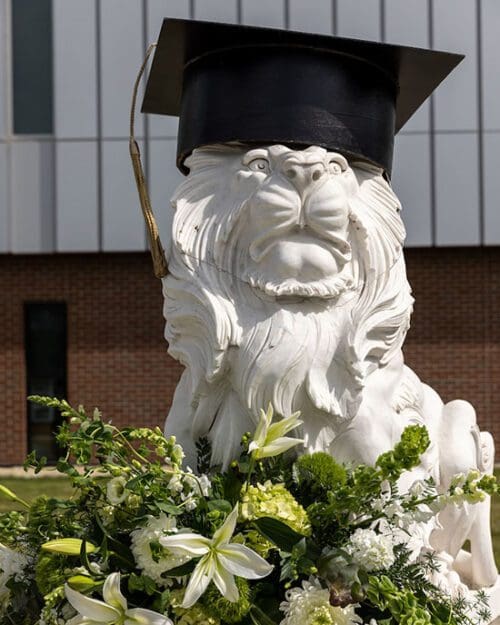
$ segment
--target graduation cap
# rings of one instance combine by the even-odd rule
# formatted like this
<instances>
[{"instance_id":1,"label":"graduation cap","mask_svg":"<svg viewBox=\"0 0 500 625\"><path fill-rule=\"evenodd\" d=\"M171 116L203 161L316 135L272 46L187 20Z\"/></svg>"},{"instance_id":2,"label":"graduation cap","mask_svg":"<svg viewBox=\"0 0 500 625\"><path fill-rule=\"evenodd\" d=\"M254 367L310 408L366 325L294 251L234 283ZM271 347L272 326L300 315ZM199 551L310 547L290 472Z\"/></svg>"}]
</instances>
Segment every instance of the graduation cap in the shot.
<instances>
[{"instance_id":1,"label":"graduation cap","mask_svg":"<svg viewBox=\"0 0 500 625\"><path fill-rule=\"evenodd\" d=\"M184 160L197 147L217 143L266 144L282 144L292 147L319 146L355 159L366 160L382 167L390 176L395 135L442 81L464 57L456 54L389 44L276 29L167 18L163 22L143 101L142 112L179 116L177 163L180 170L188 173Z\"/></svg>"}]
</instances>

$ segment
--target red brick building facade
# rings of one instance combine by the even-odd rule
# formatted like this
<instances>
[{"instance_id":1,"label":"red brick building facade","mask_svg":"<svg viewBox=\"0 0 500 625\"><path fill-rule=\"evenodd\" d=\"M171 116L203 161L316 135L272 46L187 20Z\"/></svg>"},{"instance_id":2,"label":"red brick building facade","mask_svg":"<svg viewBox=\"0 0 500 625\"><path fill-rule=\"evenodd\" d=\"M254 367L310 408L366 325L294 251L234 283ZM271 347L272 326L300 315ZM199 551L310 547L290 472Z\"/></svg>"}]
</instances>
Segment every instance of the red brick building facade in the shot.
<instances>
[{"instance_id":1,"label":"red brick building facade","mask_svg":"<svg viewBox=\"0 0 500 625\"><path fill-rule=\"evenodd\" d=\"M162 425L182 368L167 355L163 334L162 299L160 283L152 276L149 254L133 254L0 256L0 290L2 297L0 318L0 465L20 464L27 452L28 430L24 307L27 302L64 301L67 307L67 394L70 401L91 408L96 405L117 425ZM416 300L412 326L406 342L405 353L408 364L446 400L465 398L476 406L481 427L490 430L500 442L500 247L482 248L423 248L406 250L408 274Z\"/></svg>"}]
</instances>

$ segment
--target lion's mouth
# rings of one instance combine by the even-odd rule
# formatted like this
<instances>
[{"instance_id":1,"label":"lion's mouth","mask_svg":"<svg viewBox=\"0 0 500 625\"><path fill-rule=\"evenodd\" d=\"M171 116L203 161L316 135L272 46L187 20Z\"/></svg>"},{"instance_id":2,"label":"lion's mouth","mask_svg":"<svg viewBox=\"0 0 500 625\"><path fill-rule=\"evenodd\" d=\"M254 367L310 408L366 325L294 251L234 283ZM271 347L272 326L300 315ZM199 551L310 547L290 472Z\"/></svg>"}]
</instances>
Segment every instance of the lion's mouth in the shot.
<instances>
[{"instance_id":1,"label":"lion's mouth","mask_svg":"<svg viewBox=\"0 0 500 625\"><path fill-rule=\"evenodd\" d=\"M318 237L317 233L301 228L292 230L277 236L267 237L263 245L259 247L256 241L250 247L250 257L245 278L253 287L275 297L309 297L332 298L338 296L353 284L346 267L351 259L351 247L345 239L337 235L334 244L331 238Z\"/></svg>"},{"instance_id":2,"label":"lion's mouth","mask_svg":"<svg viewBox=\"0 0 500 625\"><path fill-rule=\"evenodd\" d=\"M327 250L336 260L339 265L343 266L352 259L351 247L348 241L342 236L336 233L330 232L324 229L320 231L312 228L307 225L301 226L296 225L284 231L280 229L270 234L265 234L253 241L249 247L250 256L254 262L261 263L265 257L271 253L275 247L278 247L284 244L294 246L298 251L302 245L304 250L305 249L317 246Z\"/></svg>"},{"instance_id":3,"label":"lion's mouth","mask_svg":"<svg viewBox=\"0 0 500 625\"><path fill-rule=\"evenodd\" d=\"M328 299L337 298L345 292L353 288L353 281L351 275L343 272L342 274L329 278L306 283L298 281L297 279L291 278L280 281L272 280L261 274L249 274L244 278L252 287L261 291L267 295L277 298L313 298Z\"/></svg>"}]
</instances>

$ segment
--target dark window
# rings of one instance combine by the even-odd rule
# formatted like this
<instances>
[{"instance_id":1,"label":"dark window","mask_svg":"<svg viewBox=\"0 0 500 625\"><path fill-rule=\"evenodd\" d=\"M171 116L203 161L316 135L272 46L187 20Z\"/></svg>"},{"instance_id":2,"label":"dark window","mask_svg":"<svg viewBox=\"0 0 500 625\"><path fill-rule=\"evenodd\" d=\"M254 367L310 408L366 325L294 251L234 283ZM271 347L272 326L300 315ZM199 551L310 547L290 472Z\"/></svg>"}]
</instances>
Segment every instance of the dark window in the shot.
<instances>
[{"instance_id":1,"label":"dark window","mask_svg":"<svg viewBox=\"0 0 500 625\"><path fill-rule=\"evenodd\" d=\"M35 302L25 304L25 337L27 388L28 395L42 395L66 398L66 304L58 302ZM59 422L59 414L53 409L44 407L28 402L28 445L30 451L35 449L40 456L46 456L51 463L58 459L58 451L54 436L54 432Z\"/></svg>"},{"instance_id":2,"label":"dark window","mask_svg":"<svg viewBox=\"0 0 500 625\"><path fill-rule=\"evenodd\" d=\"M13 77L13 113L15 134L53 134L53 80L52 57L52 0L12 0Z\"/></svg>"}]
</instances>

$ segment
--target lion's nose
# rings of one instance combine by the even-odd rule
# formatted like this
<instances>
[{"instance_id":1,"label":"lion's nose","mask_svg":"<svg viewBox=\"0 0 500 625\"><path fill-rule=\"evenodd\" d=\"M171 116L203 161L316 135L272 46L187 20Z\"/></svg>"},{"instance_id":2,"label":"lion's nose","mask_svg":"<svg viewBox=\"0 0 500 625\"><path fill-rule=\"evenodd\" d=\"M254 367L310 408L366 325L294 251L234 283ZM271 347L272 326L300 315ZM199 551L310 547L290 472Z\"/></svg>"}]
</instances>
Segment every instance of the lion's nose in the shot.
<instances>
[{"instance_id":1,"label":"lion's nose","mask_svg":"<svg viewBox=\"0 0 500 625\"><path fill-rule=\"evenodd\" d=\"M289 163L285 164L284 171L285 176L287 177L301 194L311 187L316 185L324 176L326 172L325 164L318 162L312 164L294 163Z\"/></svg>"}]
</instances>

